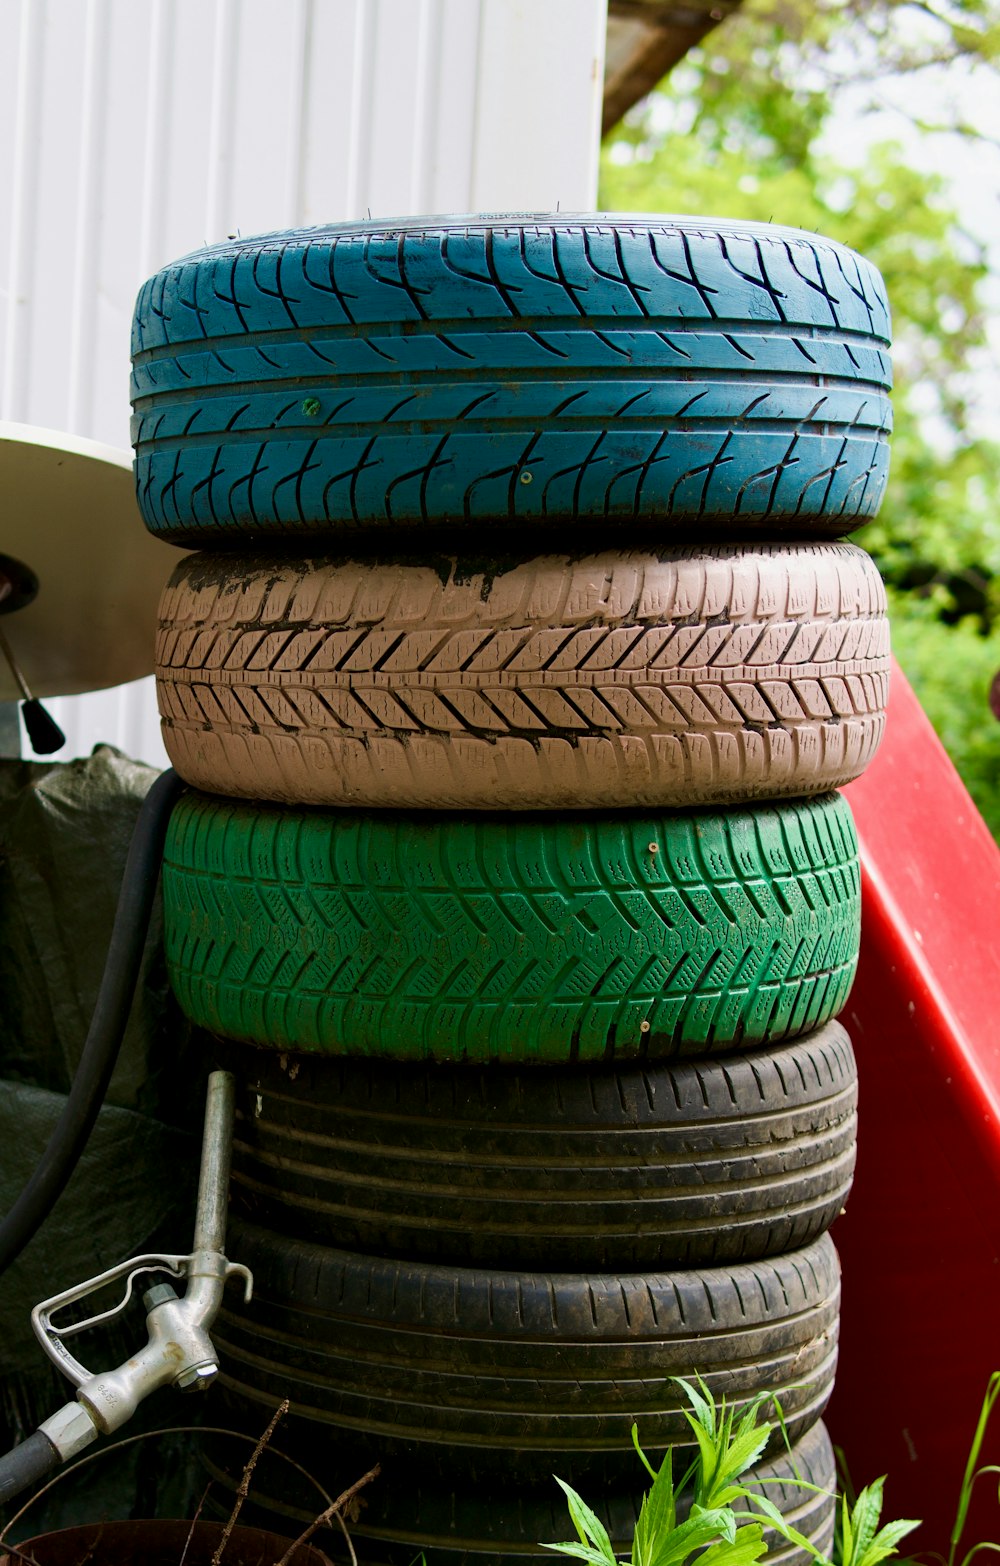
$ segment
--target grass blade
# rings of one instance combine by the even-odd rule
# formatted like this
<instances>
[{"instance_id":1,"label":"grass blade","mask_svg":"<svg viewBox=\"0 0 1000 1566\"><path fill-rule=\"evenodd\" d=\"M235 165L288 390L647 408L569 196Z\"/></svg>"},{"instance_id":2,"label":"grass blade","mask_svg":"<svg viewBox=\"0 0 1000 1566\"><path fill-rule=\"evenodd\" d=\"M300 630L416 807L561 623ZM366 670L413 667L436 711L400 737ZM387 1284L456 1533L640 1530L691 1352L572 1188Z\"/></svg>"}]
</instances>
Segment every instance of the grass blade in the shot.
<instances>
[{"instance_id":1,"label":"grass blade","mask_svg":"<svg viewBox=\"0 0 1000 1566\"><path fill-rule=\"evenodd\" d=\"M956 1553L966 1522L981 1450L987 1426L1000 1390L1000 1372L994 1372L990 1378L980 1411L961 1486L956 1517L951 1533L948 1566L953 1566Z\"/></svg>"}]
</instances>

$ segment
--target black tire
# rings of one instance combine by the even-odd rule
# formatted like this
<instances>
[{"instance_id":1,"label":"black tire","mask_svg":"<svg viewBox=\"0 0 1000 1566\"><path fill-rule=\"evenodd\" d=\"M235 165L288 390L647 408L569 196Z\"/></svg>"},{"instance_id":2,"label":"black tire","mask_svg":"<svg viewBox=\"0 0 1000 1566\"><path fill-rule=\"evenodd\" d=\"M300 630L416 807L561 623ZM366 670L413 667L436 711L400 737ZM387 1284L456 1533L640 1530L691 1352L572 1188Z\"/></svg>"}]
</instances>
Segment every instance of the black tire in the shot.
<instances>
[{"instance_id":1,"label":"black tire","mask_svg":"<svg viewBox=\"0 0 1000 1566\"><path fill-rule=\"evenodd\" d=\"M887 473L889 316L882 280L871 265L835 241L772 225L700 217L475 216L366 223L269 234L213 246L162 269L140 290L133 327L133 436L139 504L150 529L176 542L215 547L247 536L320 536L347 529L490 523L655 521L656 526L848 532L876 511Z\"/></svg>"},{"instance_id":2,"label":"black tire","mask_svg":"<svg viewBox=\"0 0 1000 1566\"><path fill-rule=\"evenodd\" d=\"M218 1034L283 1050L391 1058L552 1063L717 1053L811 1031L842 1009L857 962L860 906L857 845L849 808L839 795L730 812L681 812L670 815L413 815L268 808L188 794L172 813L163 870L166 957L173 987L188 1018Z\"/></svg>"},{"instance_id":3,"label":"black tire","mask_svg":"<svg viewBox=\"0 0 1000 1566\"><path fill-rule=\"evenodd\" d=\"M694 1439L681 1411L684 1397L671 1377L702 1374L712 1394L740 1406L761 1392L779 1398L793 1442L821 1416L833 1385L839 1306L839 1266L828 1236L789 1256L724 1268L628 1275L503 1272L396 1262L313 1246L238 1223L232 1225L229 1253L254 1271L255 1298L245 1307L228 1300L213 1330L226 1387L265 1410L290 1397L292 1429L319 1426L325 1437L346 1444L363 1468L390 1455L405 1458L412 1473L465 1475L470 1482L510 1481L536 1485L555 1471L569 1481L633 1484L635 1457L629 1434L634 1419L654 1463L669 1445L686 1446Z\"/></svg>"},{"instance_id":4,"label":"black tire","mask_svg":"<svg viewBox=\"0 0 1000 1566\"><path fill-rule=\"evenodd\" d=\"M231 1184L232 1208L262 1227L309 1241L413 1260L509 1267L620 1271L749 1260L801 1248L825 1231L847 1200L855 1161L857 1078L851 1043L839 1022L805 1038L740 1057L630 1067L540 1068L409 1066L291 1056L233 1046L225 1061L237 1073L237 1121Z\"/></svg>"},{"instance_id":5,"label":"black tire","mask_svg":"<svg viewBox=\"0 0 1000 1566\"><path fill-rule=\"evenodd\" d=\"M890 662L884 587L872 559L851 544L824 543L606 550L587 556L409 557L384 552L378 560L197 555L179 565L161 600L155 667L164 743L181 777L210 793L303 804L478 810L551 808L684 807L818 794L843 786L864 771L882 738Z\"/></svg>"},{"instance_id":6,"label":"black tire","mask_svg":"<svg viewBox=\"0 0 1000 1566\"><path fill-rule=\"evenodd\" d=\"M507 1487L495 1494L408 1484L404 1464L388 1462L364 1492L365 1505L349 1530L365 1566L410 1566L423 1551L428 1566L524 1566L553 1558L540 1541L557 1542L573 1535L563 1495L551 1481L546 1491L519 1493ZM836 1468L833 1447L825 1426L820 1421L790 1450L754 1468L745 1477L776 1505L788 1522L830 1558L834 1533ZM294 1534L314 1519L320 1506L314 1489L266 1448L253 1472L248 1515L265 1527L275 1527L277 1518ZM610 1494L599 1490L583 1495L609 1530L617 1555L628 1557L642 1492ZM216 1486L214 1509L225 1518L242 1472L243 1448L219 1438L209 1438L205 1465ZM273 1441L312 1473L322 1473L325 1487L336 1494L359 1476L342 1450L327 1453L317 1441L292 1453L280 1428ZM768 1566L812 1566L812 1555L765 1530ZM239 1425L244 1414L259 1413L226 1400L225 1419ZM678 1510L684 1516L686 1508L682 1497Z\"/></svg>"}]
</instances>

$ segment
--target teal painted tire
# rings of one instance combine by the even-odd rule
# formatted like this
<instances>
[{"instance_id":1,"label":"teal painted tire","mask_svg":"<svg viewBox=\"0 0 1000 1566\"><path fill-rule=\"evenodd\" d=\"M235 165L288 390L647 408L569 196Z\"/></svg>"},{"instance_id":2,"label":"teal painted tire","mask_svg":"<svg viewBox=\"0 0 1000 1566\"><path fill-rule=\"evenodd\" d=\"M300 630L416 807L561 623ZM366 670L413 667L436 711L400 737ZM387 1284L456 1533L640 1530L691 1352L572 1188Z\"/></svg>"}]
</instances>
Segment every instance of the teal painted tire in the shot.
<instances>
[{"instance_id":1,"label":"teal painted tire","mask_svg":"<svg viewBox=\"0 0 1000 1566\"><path fill-rule=\"evenodd\" d=\"M838 1012L846 1000L857 962L860 910L857 844L849 808L839 795L722 813L466 816L310 810L257 806L192 793L182 798L170 821L163 868L166 957L175 993L190 1020L223 1036L286 1050L417 1060L599 1061L723 1051L809 1032Z\"/></svg>"},{"instance_id":2,"label":"teal painted tire","mask_svg":"<svg viewBox=\"0 0 1000 1566\"><path fill-rule=\"evenodd\" d=\"M270 537L335 535L346 530L447 526L649 521L686 529L848 532L875 513L886 482L890 425L889 313L882 279L870 263L832 240L774 225L691 217L542 215L376 221L274 233L208 247L162 269L141 288L134 313L132 399L138 501L149 529L175 542L204 548Z\"/></svg>"}]
</instances>

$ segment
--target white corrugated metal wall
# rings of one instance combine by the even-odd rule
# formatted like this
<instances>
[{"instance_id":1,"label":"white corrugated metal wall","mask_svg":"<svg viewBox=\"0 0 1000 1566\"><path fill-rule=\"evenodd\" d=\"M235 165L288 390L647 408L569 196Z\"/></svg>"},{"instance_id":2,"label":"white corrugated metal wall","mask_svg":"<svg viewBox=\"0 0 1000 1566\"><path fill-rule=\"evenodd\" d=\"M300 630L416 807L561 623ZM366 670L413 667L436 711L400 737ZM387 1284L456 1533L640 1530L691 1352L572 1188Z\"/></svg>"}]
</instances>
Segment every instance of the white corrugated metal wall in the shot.
<instances>
[{"instance_id":1,"label":"white corrugated metal wall","mask_svg":"<svg viewBox=\"0 0 1000 1566\"><path fill-rule=\"evenodd\" d=\"M586 210L595 203L606 0L281 0L0 0L0 179L0 416L128 446L129 327L139 283L161 264L225 235L357 217L472 210ZM69 738L62 757L85 753L100 739L164 765L151 680L115 690L47 703Z\"/></svg>"}]
</instances>

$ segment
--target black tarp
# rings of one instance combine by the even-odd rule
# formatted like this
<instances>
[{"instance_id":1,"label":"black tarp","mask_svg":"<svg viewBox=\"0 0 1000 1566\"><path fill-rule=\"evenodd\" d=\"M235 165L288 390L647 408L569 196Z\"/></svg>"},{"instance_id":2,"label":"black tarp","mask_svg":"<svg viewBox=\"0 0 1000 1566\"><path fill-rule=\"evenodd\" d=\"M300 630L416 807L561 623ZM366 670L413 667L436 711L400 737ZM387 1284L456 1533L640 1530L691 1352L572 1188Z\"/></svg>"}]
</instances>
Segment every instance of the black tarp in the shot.
<instances>
[{"instance_id":1,"label":"black tarp","mask_svg":"<svg viewBox=\"0 0 1000 1566\"><path fill-rule=\"evenodd\" d=\"M82 1050L103 968L127 851L140 805L157 772L101 745L91 757L68 763L0 761L0 1211L7 1211L30 1173L60 1112ZM35 1239L0 1281L0 1439L6 1449L73 1394L69 1384L49 1367L30 1330L31 1305L150 1246L184 1252L190 1246L205 1071L169 991L162 954L160 907L157 900L128 1027L104 1108L79 1168ZM74 1352L94 1369L116 1363L146 1338L141 1311L110 1329L76 1339Z\"/></svg>"}]
</instances>

